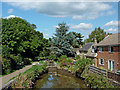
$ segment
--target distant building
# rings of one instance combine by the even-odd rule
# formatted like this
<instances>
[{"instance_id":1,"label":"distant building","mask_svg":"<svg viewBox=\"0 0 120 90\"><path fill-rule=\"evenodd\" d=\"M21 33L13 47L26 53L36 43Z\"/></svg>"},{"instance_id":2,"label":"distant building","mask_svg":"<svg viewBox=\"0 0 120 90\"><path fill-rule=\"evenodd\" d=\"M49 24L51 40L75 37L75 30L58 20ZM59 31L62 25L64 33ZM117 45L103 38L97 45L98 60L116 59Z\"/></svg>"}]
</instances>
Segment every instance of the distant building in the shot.
<instances>
[{"instance_id":1,"label":"distant building","mask_svg":"<svg viewBox=\"0 0 120 90\"><path fill-rule=\"evenodd\" d=\"M95 37L94 39L94 44L92 44L91 48L90 48L85 56L87 58L93 59L94 64L95 63L94 66L97 66L95 62L98 61L97 60L96 56L97 58L97 49L95 45L97 44L97 41Z\"/></svg>"},{"instance_id":2,"label":"distant building","mask_svg":"<svg viewBox=\"0 0 120 90\"><path fill-rule=\"evenodd\" d=\"M97 50L97 59L95 63L97 67L102 67L106 69L111 71L115 71L115 72L120 70L120 33L116 33L118 34L114 34L106 36L100 43L96 44Z\"/></svg>"},{"instance_id":3,"label":"distant building","mask_svg":"<svg viewBox=\"0 0 120 90\"><path fill-rule=\"evenodd\" d=\"M80 55L79 53L80 57L83 57L84 56L85 58L88 52L89 52L92 47L92 45L95 43L92 42L88 42L90 43L86 43L83 47L79 49Z\"/></svg>"},{"instance_id":4,"label":"distant building","mask_svg":"<svg viewBox=\"0 0 120 90\"><path fill-rule=\"evenodd\" d=\"M73 48L73 53L74 51L75 55L79 55L80 54L79 49L81 48Z\"/></svg>"}]
</instances>

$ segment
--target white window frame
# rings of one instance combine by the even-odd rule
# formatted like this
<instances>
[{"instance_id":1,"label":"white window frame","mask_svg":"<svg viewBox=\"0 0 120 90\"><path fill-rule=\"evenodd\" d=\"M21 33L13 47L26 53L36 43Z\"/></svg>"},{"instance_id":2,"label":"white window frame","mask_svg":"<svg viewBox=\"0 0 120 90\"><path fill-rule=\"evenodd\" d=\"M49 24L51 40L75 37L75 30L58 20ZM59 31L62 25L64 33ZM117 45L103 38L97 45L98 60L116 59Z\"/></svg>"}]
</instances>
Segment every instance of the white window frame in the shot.
<instances>
[{"instance_id":1,"label":"white window frame","mask_svg":"<svg viewBox=\"0 0 120 90\"><path fill-rule=\"evenodd\" d=\"M115 71L115 61L114 60L108 60L108 69L109 69L112 71ZM111 61L111 69L110 69L109 64L109 61ZM113 63L112 62L114 62L114 70L113 69Z\"/></svg>"},{"instance_id":2,"label":"white window frame","mask_svg":"<svg viewBox=\"0 0 120 90\"><path fill-rule=\"evenodd\" d=\"M100 65L104 65L104 59L99 59L99 63ZM103 60L103 64L101 64L101 60Z\"/></svg>"},{"instance_id":3,"label":"white window frame","mask_svg":"<svg viewBox=\"0 0 120 90\"><path fill-rule=\"evenodd\" d=\"M95 49L92 45L92 53L95 53Z\"/></svg>"},{"instance_id":4,"label":"white window frame","mask_svg":"<svg viewBox=\"0 0 120 90\"><path fill-rule=\"evenodd\" d=\"M114 46L109 46L109 52L112 53L114 53L110 50L112 49L110 48Z\"/></svg>"}]
</instances>

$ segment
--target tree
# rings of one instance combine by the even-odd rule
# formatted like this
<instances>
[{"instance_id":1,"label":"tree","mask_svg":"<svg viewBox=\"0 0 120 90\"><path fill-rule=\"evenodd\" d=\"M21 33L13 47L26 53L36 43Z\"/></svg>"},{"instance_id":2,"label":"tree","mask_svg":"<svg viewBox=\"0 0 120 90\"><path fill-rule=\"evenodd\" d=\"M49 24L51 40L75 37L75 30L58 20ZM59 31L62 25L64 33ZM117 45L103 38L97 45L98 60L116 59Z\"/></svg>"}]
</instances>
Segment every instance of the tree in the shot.
<instances>
[{"instance_id":1,"label":"tree","mask_svg":"<svg viewBox=\"0 0 120 90\"><path fill-rule=\"evenodd\" d=\"M51 45L50 49L52 53L58 55L56 56L66 55L70 56L74 54L73 53L71 49L71 45L69 39L67 35L67 33L69 29L68 25L67 27L65 23L60 23L59 25L58 23L58 28L56 28L56 34L54 34L55 36L50 39L50 43Z\"/></svg>"},{"instance_id":2,"label":"tree","mask_svg":"<svg viewBox=\"0 0 120 90\"><path fill-rule=\"evenodd\" d=\"M88 39L85 40L85 43L90 42L94 42L94 38L96 38L98 44L101 40L103 40L106 34L106 33L103 28L102 30L99 26L98 28L94 28L96 29L90 33L92 34L90 34ZM108 34L109 36L109 33Z\"/></svg>"},{"instance_id":3,"label":"tree","mask_svg":"<svg viewBox=\"0 0 120 90\"><path fill-rule=\"evenodd\" d=\"M13 64L12 68L13 67L15 67L15 68L20 65L24 62L25 62L25 59L23 58L30 58L34 59L35 57L39 55L40 52L42 52L46 53L45 49L46 49L48 45L49 47L48 39L47 41L44 37L43 39L43 34L38 31L35 30L36 26L35 24L31 24L25 20L21 19L22 18L14 17L16 18L2 19L2 52L3 50L2 54L2 58L6 58L4 60L10 59L11 64Z\"/></svg>"},{"instance_id":4,"label":"tree","mask_svg":"<svg viewBox=\"0 0 120 90\"><path fill-rule=\"evenodd\" d=\"M81 38L85 37L81 35L83 34L74 32L70 32L67 34L71 45L73 45L71 46L75 48L79 48L79 46L83 44L82 40L84 40Z\"/></svg>"}]
</instances>

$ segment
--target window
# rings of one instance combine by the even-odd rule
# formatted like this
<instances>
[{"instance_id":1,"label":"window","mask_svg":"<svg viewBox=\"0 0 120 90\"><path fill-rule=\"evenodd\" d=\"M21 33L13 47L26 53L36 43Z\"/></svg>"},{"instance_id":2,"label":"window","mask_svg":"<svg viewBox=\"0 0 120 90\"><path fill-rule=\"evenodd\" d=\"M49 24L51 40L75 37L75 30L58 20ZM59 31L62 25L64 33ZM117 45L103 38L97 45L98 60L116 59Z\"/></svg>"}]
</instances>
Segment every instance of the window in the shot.
<instances>
[{"instance_id":1,"label":"window","mask_svg":"<svg viewBox=\"0 0 120 90\"><path fill-rule=\"evenodd\" d=\"M95 49L93 45L92 48L92 52L95 53Z\"/></svg>"},{"instance_id":2,"label":"window","mask_svg":"<svg viewBox=\"0 0 120 90\"><path fill-rule=\"evenodd\" d=\"M104 65L104 59L99 59L99 63L100 65Z\"/></svg>"},{"instance_id":3,"label":"window","mask_svg":"<svg viewBox=\"0 0 120 90\"><path fill-rule=\"evenodd\" d=\"M110 60L108 62L108 69L111 69L109 70L114 71L114 61Z\"/></svg>"},{"instance_id":4,"label":"window","mask_svg":"<svg viewBox=\"0 0 120 90\"><path fill-rule=\"evenodd\" d=\"M104 52L104 47L99 47L99 52Z\"/></svg>"},{"instance_id":5,"label":"window","mask_svg":"<svg viewBox=\"0 0 120 90\"><path fill-rule=\"evenodd\" d=\"M109 52L113 52L113 46L109 46Z\"/></svg>"}]
</instances>

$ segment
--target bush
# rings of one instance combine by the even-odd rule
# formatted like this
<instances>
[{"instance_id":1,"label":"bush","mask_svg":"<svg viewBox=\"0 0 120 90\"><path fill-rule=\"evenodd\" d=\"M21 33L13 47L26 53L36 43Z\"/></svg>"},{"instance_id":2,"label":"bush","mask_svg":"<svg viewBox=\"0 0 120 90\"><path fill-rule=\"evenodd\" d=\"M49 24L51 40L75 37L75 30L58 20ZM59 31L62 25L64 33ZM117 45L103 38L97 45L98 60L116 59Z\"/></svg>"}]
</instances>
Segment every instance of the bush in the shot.
<instances>
[{"instance_id":1,"label":"bush","mask_svg":"<svg viewBox=\"0 0 120 90\"><path fill-rule=\"evenodd\" d=\"M101 75L90 73L92 74L87 74L89 75L85 76L85 79L87 83L87 85L88 83L90 87L97 88L114 88L114 87L110 82L109 83L107 79L104 79L106 78Z\"/></svg>"},{"instance_id":2,"label":"bush","mask_svg":"<svg viewBox=\"0 0 120 90\"><path fill-rule=\"evenodd\" d=\"M3 58L2 61L2 74L9 74L11 71L11 63L10 59L7 59Z\"/></svg>"},{"instance_id":3,"label":"bush","mask_svg":"<svg viewBox=\"0 0 120 90\"><path fill-rule=\"evenodd\" d=\"M66 59L68 57L66 55L62 55L61 57L60 55L60 59Z\"/></svg>"},{"instance_id":4,"label":"bush","mask_svg":"<svg viewBox=\"0 0 120 90\"><path fill-rule=\"evenodd\" d=\"M77 59L77 62L75 64L76 67L78 67L78 69L82 69L86 67L84 66L86 66L93 63L93 60L88 58L81 58Z\"/></svg>"},{"instance_id":5,"label":"bush","mask_svg":"<svg viewBox=\"0 0 120 90\"><path fill-rule=\"evenodd\" d=\"M31 64L29 63L33 60L30 58L24 58L24 65L26 65Z\"/></svg>"},{"instance_id":6,"label":"bush","mask_svg":"<svg viewBox=\"0 0 120 90\"><path fill-rule=\"evenodd\" d=\"M50 60L55 60L56 61L57 60L57 56L54 54L55 55L51 55L47 58Z\"/></svg>"},{"instance_id":7,"label":"bush","mask_svg":"<svg viewBox=\"0 0 120 90\"><path fill-rule=\"evenodd\" d=\"M27 70L22 74L19 75L15 81L15 82L12 83L12 88L26 88L24 87L31 88L32 86L32 82L36 79L34 78L38 77L39 73L40 73L46 69L46 63L43 63L45 64L41 66L37 65L32 66L31 68Z\"/></svg>"},{"instance_id":8,"label":"bush","mask_svg":"<svg viewBox=\"0 0 120 90\"><path fill-rule=\"evenodd\" d=\"M22 63L22 58L20 54L19 54L16 56L11 54L10 57L10 59L14 61L16 65L17 67L17 65L21 65Z\"/></svg>"},{"instance_id":9,"label":"bush","mask_svg":"<svg viewBox=\"0 0 120 90\"><path fill-rule=\"evenodd\" d=\"M80 56L78 54L75 58L76 60L80 59Z\"/></svg>"},{"instance_id":10,"label":"bush","mask_svg":"<svg viewBox=\"0 0 120 90\"><path fill-rule=\"evenodd\" d=\"M44 57L40 57L40 60L44 60L46 58Z\"/></svg>"}]
</instances>

